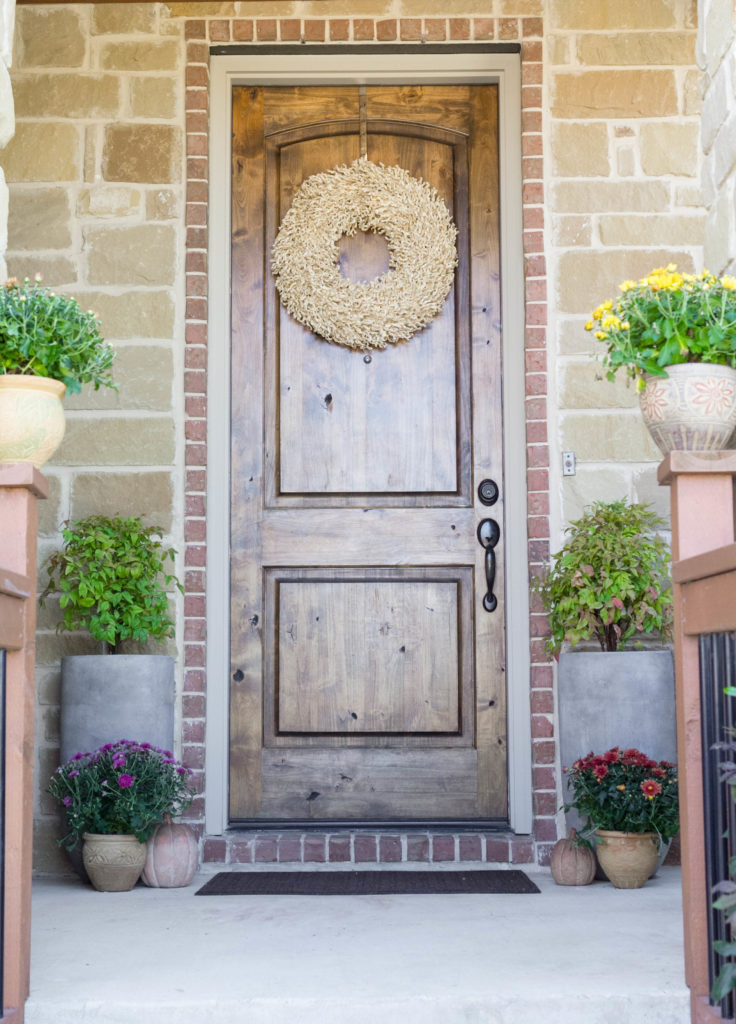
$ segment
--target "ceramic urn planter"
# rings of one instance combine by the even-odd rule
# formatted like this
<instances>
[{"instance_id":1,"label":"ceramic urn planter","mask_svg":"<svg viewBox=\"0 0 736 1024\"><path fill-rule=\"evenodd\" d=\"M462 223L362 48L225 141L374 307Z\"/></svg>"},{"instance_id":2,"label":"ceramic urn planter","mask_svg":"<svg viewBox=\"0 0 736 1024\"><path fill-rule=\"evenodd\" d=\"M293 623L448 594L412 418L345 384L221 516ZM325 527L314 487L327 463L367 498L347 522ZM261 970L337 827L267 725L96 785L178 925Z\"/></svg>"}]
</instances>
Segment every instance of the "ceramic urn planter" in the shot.
<instances>
[{"instance_id":1,"label":"ceramic urn planter","mask_svg":"<svg viewBox=\"0 0 736 1024\"><path fill-rule=\"evenodd\" d=\"M640 406L647 429L664 456L673 450L706 451L726 449L736 427L736 370L726 366L704 363L684 363L666 367L667 377L645 376L645 387L639 396Z\"/></svg>"},{"instance_id":2,"label":"ceramic urn planter","mask_svg":"<svg viewBox=\"0 0 736 1024\"><path fill-rule=\"evenodd\" d=\"M60 445L65 431L65 420L62 402L66 389L64 384L51 378L13 374L0 374L0 463L29 462L40 469L51 457Z\"/></svg>"},{"instance_id":3,"label":"ceramic urn planter","mask_svg":"<svg viewBox=\"0 0 736 1024\"><path fill-rule=\"evenodd\" d=\"M642 887L652 875L657 865L659 850L657 833L652 832L640 833L612 831L597 829L596 834L599 840L596 851L601 866L614 887L629 889Z\"/></svg>"},{"instance_id":4,"label":"ceramic urn planter","mask_svg":"<svg viewBox=\"0 0 736 1024\"><path fill-rule=\"evenodd\" d=\"M106 892L119 892L132 890L139 878L146 858L146 844L139 842L134 835L101 834L83 833L83 862L90 880L95 889Z\"/></svg>"}]
</instances>

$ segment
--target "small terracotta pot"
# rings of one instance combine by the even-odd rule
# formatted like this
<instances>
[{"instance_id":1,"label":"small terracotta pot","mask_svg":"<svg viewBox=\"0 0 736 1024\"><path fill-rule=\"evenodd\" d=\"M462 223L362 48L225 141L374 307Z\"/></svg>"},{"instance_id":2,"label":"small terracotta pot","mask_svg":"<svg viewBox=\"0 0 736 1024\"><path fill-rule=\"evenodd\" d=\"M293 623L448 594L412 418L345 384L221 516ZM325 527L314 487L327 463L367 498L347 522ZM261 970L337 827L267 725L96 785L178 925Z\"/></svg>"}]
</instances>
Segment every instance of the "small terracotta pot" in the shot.
<instances>
[{"instance_id":1,"label":"small terracotta pot","mask_svg":"<svg viewBox=\"0 0 736 1024\"><path fill-rule=\"evenodd\" d=\"M595 834L602 840L595 848L601 867L612 884L618 888L641 888L651 876L656 868L659 853L658 836L653 832L640 833L613 831L597 829Z\"/></svg>"},{"instance_id":2,"label":"small terracotta pot","mask_svg":"<svg viewBox=\"0 0 736 1024\"><path fill-rule=\"evenodd\" d=\"M83 833L83 863L94 888L100 891L112 892L129 891L134 887L140 876L146 857L146 845L132 835L98 834Z\"/></svg>"}]
</instances>

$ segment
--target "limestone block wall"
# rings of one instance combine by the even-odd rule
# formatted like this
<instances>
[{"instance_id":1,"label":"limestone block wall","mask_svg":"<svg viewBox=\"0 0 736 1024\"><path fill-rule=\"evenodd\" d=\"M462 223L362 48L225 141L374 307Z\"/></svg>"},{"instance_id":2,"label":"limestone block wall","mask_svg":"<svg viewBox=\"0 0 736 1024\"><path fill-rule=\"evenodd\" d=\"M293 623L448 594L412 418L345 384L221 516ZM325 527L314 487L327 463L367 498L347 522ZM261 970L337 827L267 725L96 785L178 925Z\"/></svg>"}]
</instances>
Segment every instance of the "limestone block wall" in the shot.
<instances>
[{"instance_id":1,"label":"limestone block wall","mask_svg":"<svg viewBox=\"0 0 736 1024\"><path fill-rule=\"evenodd\" d=\"M15 0L3 0L0 4L0 151L11 138L15 129L15 116L12 89L9 74L12 61L15 7ZM4 169L3 156L0 152L0 279L5 280L6 276L5 253L7 242L8 201L8 191Z\"/></svg>"},{"instance_id":2,"label":"limestone block wall","mask_svg":"<svg viewBox=\"0 0 736 1024\"><path fill-rule=\"evenodd\" d=\"M664 515L668 515L668 493L656 485L654 467L661 457L642 426L634 389L595 378L600 372L591 358L597 343L582 329L590 311L604 299L617 296L620 281L638 277L654 267L673 262L689 270L701 264L704 220L699 183L698 140L700 107L698 73L695 66L696 8L691 0L597 0L555 0L549 3L545 41L548 103L545 112L545 137L550 145L546 186L548 218L547 252L552 294L550 304L550 393L557 395L556 436L560 451L576 451L577 475L559 479L554 535L592 499L612 500L624 496L654 503Z\"/></svg>"},{"instance_id":3,"label":"limestone block wall","mask_svg":"<svg viewBox=\"0 0 736 1024\"><path fill-rule=\"evenodd\" d=\"M707 267L715 273L732 272L736 266L736 114L734 106L736 91L736 28L734 10L730 0L699 0L698 64L702 71L703 105L701 128L701 142L703 154L703 199L707 212L705 249L704 256Z\"/></svg>"},{"instance_id":4,"label":"limestone block wall","mask_svg":"<svg viewBox=\"0 0 736 1024\"><path fill-rule=\"evenodd\" d=\"M59 542L60 522L93 513L142 514L163 528L181 552L183 527L183 278L184 260L183 25L166 19L154 5L23 6L17 12L13 84L18 130L2 156L11 194L8 242L8 272L19 278L41 273L47 284L72 293L100 315L104 332L117 349L115 374L120 391L92 391L66 400L67 432L62 447L47 469L51 495L41 509L40 558ZM57 865L55 813L42 789L58 761L59 656L93 650L88 637L55 634L56 607L40 611L37 647L39 713L37 717L37 862L43 869ZM183 554L177 568L183 578Z\"/></svg>"},{"instance_id":5,"label":"limestone block wall","mask_svg":"<svg viewBox=\"0 0 736 1024\"><path fill-rule=\"evenodd\" d=\"M317 0L246 3L22 6L17 11L13 76L18 129L2 158L11 192L7 268L18 277L41 272L49 284L74 293L100 314L106 335L117 345L119 393L91 393L67 402L69 433L48 471L52 495L43 510L41 555L58 543L60 521L95 511L145 514L161 525L180 552L178 569L188 592L176 600L180 747L203 789L205 680L207 226L208 47L243 42L274 46L302 41L332 43L519 42L522 50L522 129L526 322L526 458L529 489L529 562L533 573L558 545L564 523L593 498L634 497L665 503L654 483L658 451L647 440L629 391L596 381L584 324L590 309L623 281L662 262L699 265L705 214L700 204L695 0L360 0L340 6ZM543 645L545 617L535 605L530 626L532 658L531 685L535 826L523 856L544 862L557 835L553 676ZM55 636L53 608L41 613L38 646L37 866L58 868L56 816L42 792L58 757L58 662L60 655L90 649L84 637ZM577 476L561 478L561 451L577 454ZM204 850L213 861L229 856L223 840L209 839Z\"/></svg>"}]
</instances>

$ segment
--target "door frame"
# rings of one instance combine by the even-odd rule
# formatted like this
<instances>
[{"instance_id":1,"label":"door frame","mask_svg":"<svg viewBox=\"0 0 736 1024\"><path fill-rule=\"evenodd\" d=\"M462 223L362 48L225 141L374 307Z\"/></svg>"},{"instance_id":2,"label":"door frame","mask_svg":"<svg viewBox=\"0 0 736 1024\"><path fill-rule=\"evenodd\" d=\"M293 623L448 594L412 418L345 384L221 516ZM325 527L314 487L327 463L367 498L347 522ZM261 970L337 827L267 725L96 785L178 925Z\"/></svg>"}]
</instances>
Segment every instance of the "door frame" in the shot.
<instances>
[{"instance_id":1,"label":"door frame","mask_svg":"<svg viewBox=\"0 0 736 1024\"><path fill-rule=\"evenodd\" d=\"M230 289L231 99L233 85L313 85L485 83L499 86L499 136L501 245L504 489L506 510L527 508L526 454L523 236L521 172L521 62L519 44L492 44L393 46L274 46L212 47L210 67L210 121L208 377L207 572L207 677L205 814L207 834L220 835L228 829L230 584L229 576L230 432ZM506 652L509 812L510 827L519 834L529 834L532 826L529 591L526 516L504 522L506 573Z\"/></svg>"}]
</instances>

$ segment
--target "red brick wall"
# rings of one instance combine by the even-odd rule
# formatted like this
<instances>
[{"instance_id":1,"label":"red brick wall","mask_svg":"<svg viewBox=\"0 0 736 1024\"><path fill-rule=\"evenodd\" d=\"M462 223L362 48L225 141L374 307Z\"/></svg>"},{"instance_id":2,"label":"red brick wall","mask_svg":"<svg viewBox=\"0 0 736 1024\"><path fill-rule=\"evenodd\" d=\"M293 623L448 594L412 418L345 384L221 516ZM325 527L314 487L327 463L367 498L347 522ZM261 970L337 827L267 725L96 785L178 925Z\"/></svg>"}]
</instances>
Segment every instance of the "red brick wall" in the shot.
<instances>
[{"instance_id":1,"label":"red brick wall","mask_svg":"<svg viewBox=\"0 0 736 1024\"><path fill-rule=\"evenodd\" d=\"M207 380L206 376L207 306L208 70L210 44L233 42L366 42L519 41L522 48L522 137L523 211L526 293L526 395L529 558L530 574L534 576L549 553L549 456L547 426L547 290L544 241L543 148L542 124L543 22L541 18L342 18L324 19L189 19L185 26L187 53L186 81L187 179L186 230L186 364L185 385L186 441L185 668L183 706L183 759L193 768L200 793L204 786L205 647L206 639L205 572ZM556 835L555 745L553 719L553 674L543 643L547 622L539 603L533 601L530 619L534 811L534 828L532 840L493 835L385 834L345 835L252 833L205 840L205 859L210 862L250 863L254 861L325 861L468 860L522 863L547 863ZM203 833L203 797L198 798L191 813Z\"/></svg>"}]
</instances>

